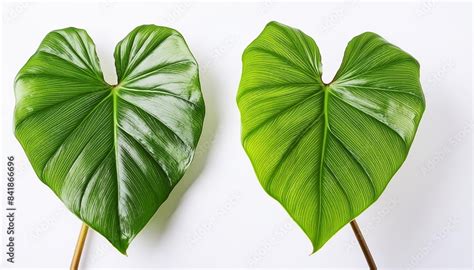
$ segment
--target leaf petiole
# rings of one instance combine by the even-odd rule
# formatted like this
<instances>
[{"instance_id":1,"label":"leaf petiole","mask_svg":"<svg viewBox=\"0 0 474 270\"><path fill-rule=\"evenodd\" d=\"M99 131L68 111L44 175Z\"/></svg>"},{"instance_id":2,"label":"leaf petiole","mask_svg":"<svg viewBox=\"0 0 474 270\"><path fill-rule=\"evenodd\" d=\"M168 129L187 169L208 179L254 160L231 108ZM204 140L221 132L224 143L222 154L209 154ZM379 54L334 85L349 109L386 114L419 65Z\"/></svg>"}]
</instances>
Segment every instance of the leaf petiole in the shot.
<instances>
[{"instance_id":1,"label":"leaf petiole","mask_svg":"<svg viewBox=\"0 0 474 270\"><path fill-rule=\"evenodd\" d=\"M355 219L350 222L350 223L356 237L369 266L369 270L375 270L378 268L377 267L373 258L366 242L358 225Z\"/></svg>"},{"instance_id":2,"label":"leaf petiole","mask_svg":"<svg viewBox=\"0 0 474 270\"><path fill-rule=\"evenodd\" d=\"M70 267L71 270L77 270L79 265L84 245L88 231L88 226L84 223L83 222L80 232L77 242L72 260Z\"/></svg>"}]
</instances>

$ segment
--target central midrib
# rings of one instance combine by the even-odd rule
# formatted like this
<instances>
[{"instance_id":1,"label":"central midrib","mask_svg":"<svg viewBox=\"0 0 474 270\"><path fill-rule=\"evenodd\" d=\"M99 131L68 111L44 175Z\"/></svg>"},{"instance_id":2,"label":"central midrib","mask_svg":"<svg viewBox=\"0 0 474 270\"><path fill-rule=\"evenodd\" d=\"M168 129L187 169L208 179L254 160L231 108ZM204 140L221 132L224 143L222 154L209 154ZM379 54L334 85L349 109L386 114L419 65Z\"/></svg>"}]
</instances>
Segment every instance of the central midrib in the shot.
<instances>
[{"instance_id":1,"label":"central midrib","mask_svg":"<svg viewBox=\"0 0 474 270\"><path fill-rule=\"evenodd\" d=\"M116 171L117 187L117 215L119 227L119 233L121 232L120 211L120 200L119 202L120 194L120 189L119 172L118 163L119 165L118 159L119 155L118 150L118 111L117 104L118 92L119 86L116 86L111 89L111 93L113 102L113 120L114 138L114 142L115 164ZM121 244L122 242L121 236L119 240Z\"/></svg>"},{"instance_id":2,"label":"central midrib","mask_svg":"<svg viewBox=\"0 0 474 270\"><path fill-rule=\"evenodd\" d=\"M321 152L320 163L318 183L319 194L318 203L318 218L316 236L317 237L315 242L317 246L318 245L320 238L321 227L322 213L322 185L324 162L327 143L327 138L329 126L328 121L328 102L330 90L330 85L324 85L323 87L324 97L323 108L324 122L323 139Z\"/></svg>"}]
</instances>

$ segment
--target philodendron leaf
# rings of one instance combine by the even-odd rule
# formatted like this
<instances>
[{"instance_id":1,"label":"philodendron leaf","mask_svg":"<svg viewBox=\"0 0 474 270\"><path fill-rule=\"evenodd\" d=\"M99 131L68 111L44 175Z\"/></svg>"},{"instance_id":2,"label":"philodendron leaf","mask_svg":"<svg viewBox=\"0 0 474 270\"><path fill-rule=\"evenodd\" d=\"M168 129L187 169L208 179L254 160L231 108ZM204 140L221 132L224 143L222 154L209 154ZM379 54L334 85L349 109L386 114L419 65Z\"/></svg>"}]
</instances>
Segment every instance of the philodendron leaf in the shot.
<instances>
[{"instance_id":1,"label":"philodendron leaf","mask_svg":"<svg viewBox=\"0 0 474 270\"><path fill-rule=\"evenodd\" d=\"M93 41L83 29L70 28L54 31L47 35L36 52L19 72L15 81L16 106L15 111L15 133L39 178L55 192L68 208L93 229L105 236L123 254L132 240L147 223L181 178L191 161L201 133L205 110L199 82L198 67L182 36L173 29L151 25L137 27L117 45L114 55L118 78L117 86L105 83Z\"/></svg>"},{"instance_id":2,"label":"philodendron leaf","mask_svg":"<svg viewBox=\"0 0 474 270\"><path fill-rule=\"evenodd\" d=\"M323 83L321 77L322 71L321 56L314 40L299 30L271 21L255 40L247 47L243 55L243 70L237 98L242 124L242 143L260 182L267 193L281 203L310 239L316 252L341 228L361 213L377 199L406 158L425 107L424 98L419 80L419 65L414 58L374 33L364 33L352 39L347 46L341 66L332 82L328 84Z\"/></svg>"}]
</instances>

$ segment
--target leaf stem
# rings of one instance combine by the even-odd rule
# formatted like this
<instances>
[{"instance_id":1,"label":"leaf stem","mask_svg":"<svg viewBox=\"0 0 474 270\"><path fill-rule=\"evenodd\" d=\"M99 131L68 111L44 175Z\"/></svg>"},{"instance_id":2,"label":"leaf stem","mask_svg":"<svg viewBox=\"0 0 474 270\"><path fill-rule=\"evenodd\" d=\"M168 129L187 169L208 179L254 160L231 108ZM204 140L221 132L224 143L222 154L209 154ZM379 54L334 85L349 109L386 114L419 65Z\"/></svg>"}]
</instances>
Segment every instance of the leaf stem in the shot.
<instances>
[{"instance_id":1,"label":"leaf stem","mask_svg":"<svg viewBox=\"0 0 474 270\"><path fill-rule=\"evenodd\" d=\"M360 229L355 219L350 222L352 228L361 248L364 255L368 264L370 270L375 270L378 268L377 267L369 249Z\"/></svg>"},{"instance_id":2,"label":"leaf stem","mask_svg":"<svg viewBox=\"0 0 474 270\"><path fill-rule=\"evenodd\" d=\"M76 245L74 253L70 267L71 270L77 270L79 265L80 260L87 234L88 230L89 227L84 223L83 222L80 232Z\"/></svg>"}]
</instances>

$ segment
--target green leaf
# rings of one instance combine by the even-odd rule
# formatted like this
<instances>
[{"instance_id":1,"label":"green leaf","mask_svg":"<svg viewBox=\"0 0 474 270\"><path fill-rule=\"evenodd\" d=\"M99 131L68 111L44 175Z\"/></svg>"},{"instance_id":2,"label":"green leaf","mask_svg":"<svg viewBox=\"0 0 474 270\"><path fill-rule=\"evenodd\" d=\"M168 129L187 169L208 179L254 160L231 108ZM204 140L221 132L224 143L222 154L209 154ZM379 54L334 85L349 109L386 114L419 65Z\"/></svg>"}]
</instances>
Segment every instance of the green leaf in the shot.
<instances>
[{"instance_id":1,"label":"green leaf","mask_svg":"<svg viewBox=\"0 0 474 270\"><path fill-rule=\"evenodd\" d=\"M299 30L272 21L255 40L247 47L243 55L243 70L237 98L237 102L241 113L242 133L242 144L252 163L260 183L268 194L279 201L310 239L315 251L321 248L336 232L362 212L378 198L406 158L425 107L424 98L419 80L419 64L414 58L374 33L364 33L352 39L347 46L341 66L332 82L328 84L322 82L322 68L320 52L313 39Z\"/></svg>"},{"instance_id":2,"label":"green leaf","mask_svg":"<svg viewBox=\"0 0 474 270\"><path fill-rule=\"evenodd\" d=\"M150 219L181 178L191 161L201 133L205 110L199 82L198 67L182 36L173 29L151 25L137 27L117 45L114 55L118 77L118 85L109 85L104 80L94 44L85 30L68 28L51 32L44 39L36 52L19 72L15 81L16 106L15 111L15 133L38 177L51 188L70 210L92 228L103 235L124 255L130 243Z\"/></svg>"}]
</instances>

